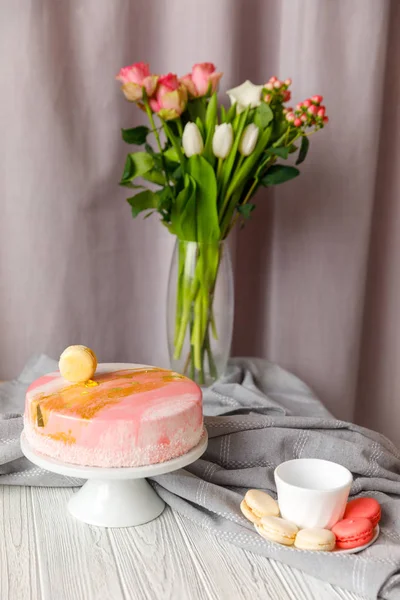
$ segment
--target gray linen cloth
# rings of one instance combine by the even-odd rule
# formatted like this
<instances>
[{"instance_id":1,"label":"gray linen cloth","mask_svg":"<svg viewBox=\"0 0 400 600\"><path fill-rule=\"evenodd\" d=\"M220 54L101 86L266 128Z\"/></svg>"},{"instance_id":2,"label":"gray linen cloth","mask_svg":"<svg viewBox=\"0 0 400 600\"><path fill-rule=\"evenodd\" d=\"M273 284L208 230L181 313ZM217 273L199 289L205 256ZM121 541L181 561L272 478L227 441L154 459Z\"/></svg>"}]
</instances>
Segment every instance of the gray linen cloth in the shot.
<instances>
[{"instance_id":1,"label":"gray linen cloth","mask_svg":"<svg viewBox=\"0 0 400 600\"><path fill-rule=\"evenodd\" d=\"M232 359L227 375L204 392L205 422L209 436L209 446L203 457L185 469L154 478L154 484L161 497L175 510L221 538L250 551L278 560L331 583L346 588L367 598L381 597L390 600L400 598L400 453L390 441L376 432L333 418L304 383L279 367L259 359ZM374 496L382 505L381 534L373 545L359 554L347 555L302 551L272 543L260 537L239 510L239 503L248 488L259 488L275 494L273 469L283 461L301 457L312 457L332 460L344 465L352 471L354 478L351 494ZM63 477L40 469L23 457L19 446L25 390L28 384L43 373L55 370L56 362L42 356L29 362L18 380L0 385L0 483L14 485L71 486L83 484L81 480Z\"/></svg>"}]
</instances>

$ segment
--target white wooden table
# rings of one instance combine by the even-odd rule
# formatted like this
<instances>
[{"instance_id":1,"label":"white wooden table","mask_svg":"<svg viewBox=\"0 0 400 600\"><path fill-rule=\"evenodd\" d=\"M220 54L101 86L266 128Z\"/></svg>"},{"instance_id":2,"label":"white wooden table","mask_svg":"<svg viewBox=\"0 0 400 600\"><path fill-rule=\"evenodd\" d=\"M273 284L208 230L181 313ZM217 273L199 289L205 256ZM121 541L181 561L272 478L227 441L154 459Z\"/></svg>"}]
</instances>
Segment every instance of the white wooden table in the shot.
<instances>
[{"instance_id":1,"label":"white wooden table","mask_svg":"<svg viewBox=\"0 0 400 600\"><path fill-rule=\"evenodd\" d=\"M161 517L151 523L135 528L107 530L86 525L73 519L66 511L66 503L75 490L69 489L16 487L0 486L0 600L198 600L253 600L258 598L277 600L360 600L361 597L332 586L279 563L251 553L219 540L204 530L167 508Z\"/></svg>"}]
</instances>

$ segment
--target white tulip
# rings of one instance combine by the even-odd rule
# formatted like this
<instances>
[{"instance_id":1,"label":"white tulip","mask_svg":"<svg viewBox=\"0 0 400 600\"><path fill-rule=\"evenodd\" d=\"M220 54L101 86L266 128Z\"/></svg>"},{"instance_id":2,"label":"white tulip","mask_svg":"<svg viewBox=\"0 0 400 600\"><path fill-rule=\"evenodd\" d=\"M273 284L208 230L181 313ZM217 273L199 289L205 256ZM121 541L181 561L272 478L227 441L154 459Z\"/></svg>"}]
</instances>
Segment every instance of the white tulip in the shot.
<instances>
[{"instance_id":1,"label":"white tulip","mask_svg":"<svg viewBox=\"0 0 400 600\"><path fill-rule=\"evenodd\" d=\"M197 155L202 153L204 149L204 144L202 136L198 127L194 122L188 122L185 127L183 132L182 139L182 143L184 151L187 157L191 157L193 155Z\"/></svg>"},{"instance_id":2,"label":"white tulip","mask_svg":"<svg viewBox=\"0 0 400 600\"><path fill-rule=\"evenodd\" d=\"M250 155L254 150L257 143L258 138L259 134L259 129L254 123L250 123L245 129L241 138L239 146L239 151L242 155L246 157Z\"/></svg>"},{"instance_id":3,"label":"white tulip","mask_svg":"<svg viewBox=\"0 0 400 600\"><path fill-rule=\"evenodd\" d=\"M225 159L228 155L231 149L233 142L233 130L231 124L224 123L216 126L212 142L212 146L213 152L215 156L221 159Z\"/></svg>"},{"instance_id":4,"label":"white tulip","mask_svg":"<svg viewBox=\"0 0 400 600\"><path fill-rule=\"evenodd\" d=\"M227 91L231 104L237 104L237 112L238 114L244 111L247 107L254 108L260 105L263 85L256 85L247 80L239 86Z\"/></svg>"}]
</instances>

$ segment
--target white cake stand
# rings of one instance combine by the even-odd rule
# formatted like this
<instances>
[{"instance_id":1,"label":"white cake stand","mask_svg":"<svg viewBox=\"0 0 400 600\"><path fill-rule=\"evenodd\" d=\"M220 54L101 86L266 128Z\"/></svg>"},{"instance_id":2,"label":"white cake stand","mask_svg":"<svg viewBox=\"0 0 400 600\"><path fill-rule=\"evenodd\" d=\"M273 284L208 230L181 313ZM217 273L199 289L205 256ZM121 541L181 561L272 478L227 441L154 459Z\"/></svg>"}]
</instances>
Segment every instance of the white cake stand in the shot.
<instances>
[{"instance_id":1,"label":"white cake stand","mask_svg":"<svg viewBox=\"0 0 400 600\"><path fill-rule=\"evenodd\" d=\"M145 478L171 472L184 467L198 459L206 450L208 442L206 430L197 446L184 455L166 462L141 467L123 468L108 468L79 466L53 459L35 451L29 444L24 434L21 435L21 447L24 454L30 461L42 468L59 474L88 480L79 491L72 496L68 504L69 512L76 518L88 524L105 527L122 527L137 526L148 522L158 517L162 512L165 506L164 502L156 493Z\"/></svg>"}]
</instances>

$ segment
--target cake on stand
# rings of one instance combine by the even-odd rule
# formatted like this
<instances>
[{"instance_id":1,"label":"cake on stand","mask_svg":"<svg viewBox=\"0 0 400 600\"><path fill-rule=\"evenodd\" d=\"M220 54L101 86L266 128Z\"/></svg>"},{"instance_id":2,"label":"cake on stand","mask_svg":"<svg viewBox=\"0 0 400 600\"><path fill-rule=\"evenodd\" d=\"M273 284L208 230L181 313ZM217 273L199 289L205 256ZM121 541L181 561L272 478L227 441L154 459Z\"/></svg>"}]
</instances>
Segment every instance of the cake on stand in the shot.
<instances>
[{"instance_id":1,"label":"cake on stand","mask_svg":"<svg viewBox=\"0 0 400 600\"><path fill-rule=\"evenodd\" d=\"M68 504L69 512L76 518L86 523L93 525L112 528L136 526L146 523L158 517L163 511L165 504L147 481L147 477L162 475L183 468L196 460L206 451L208 440L207 434L205 430L198 445L185 454L169 461L140 467L105 468L99 467L87 467L64 462L50 458L32 449L23 432L21 436L21 447L24 454L31 462L44 469L63 475L87 480L82 487L73 495Z\"/></svg>"}]
</instances>

